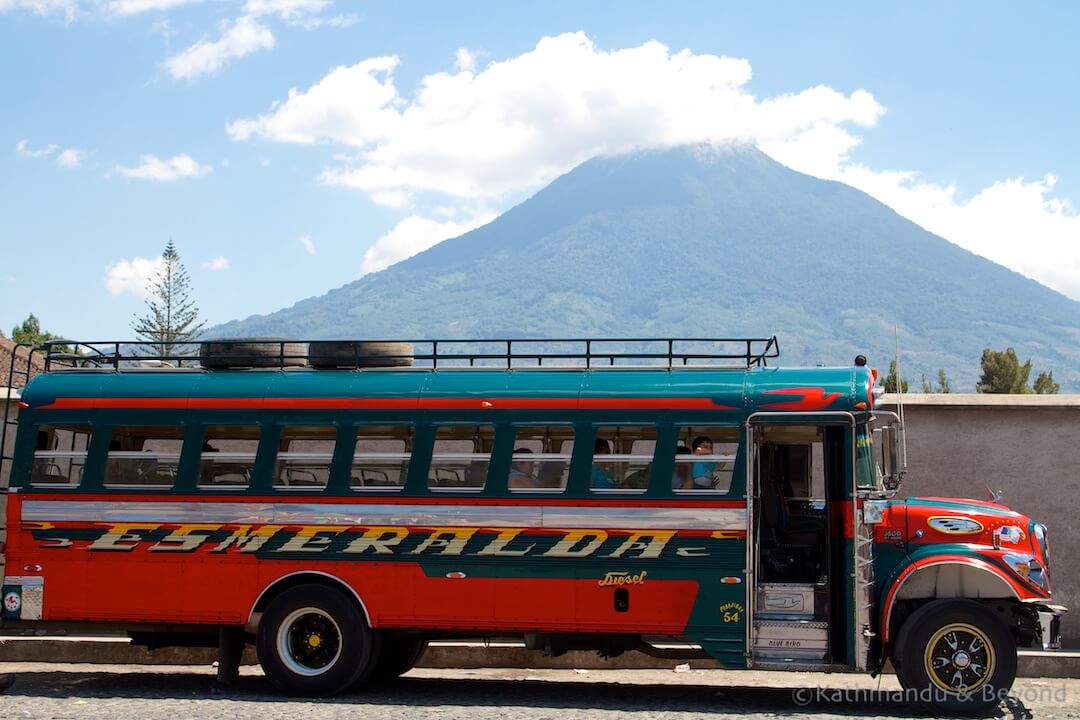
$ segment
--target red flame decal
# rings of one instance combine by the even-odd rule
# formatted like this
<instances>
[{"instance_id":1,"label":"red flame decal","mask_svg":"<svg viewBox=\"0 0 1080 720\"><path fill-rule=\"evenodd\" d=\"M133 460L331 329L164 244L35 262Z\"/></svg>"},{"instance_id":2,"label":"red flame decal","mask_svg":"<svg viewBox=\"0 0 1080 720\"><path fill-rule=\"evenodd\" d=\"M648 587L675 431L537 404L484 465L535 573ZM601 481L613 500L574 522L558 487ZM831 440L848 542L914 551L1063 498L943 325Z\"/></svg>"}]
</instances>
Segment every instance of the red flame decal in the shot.
<instances>
[{"instance_id":1,"label":"red flame decal","mask_svg":"<svg viewBox=\"0 0 1080 720\"><path fill-rule=\"evenodd\" d=\"M826 394L824 388L816 387L805 387L803 388L789 388L765 391L765 395L788 395L799 396L798 399L772 404L763 404L761 408L773 410L814 411L827 409L833 402L841 396L840 392Z\"/></svg>"}]
</instances>

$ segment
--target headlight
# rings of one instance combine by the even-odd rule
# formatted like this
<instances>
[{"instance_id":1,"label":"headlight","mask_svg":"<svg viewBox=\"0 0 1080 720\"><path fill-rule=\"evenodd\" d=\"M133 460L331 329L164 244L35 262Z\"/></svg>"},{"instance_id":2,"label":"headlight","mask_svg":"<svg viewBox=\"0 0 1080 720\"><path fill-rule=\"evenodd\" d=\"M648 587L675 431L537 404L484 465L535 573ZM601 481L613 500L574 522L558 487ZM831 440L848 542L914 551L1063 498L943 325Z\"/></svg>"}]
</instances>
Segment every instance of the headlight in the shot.
<instances>
[{"instance_id":1,"label":"headlight","mask_svg":"<svg viewBox=\"0 0 1080 720\"><path fill-rule=\"evenodd\" d=\"M1016 554L1010 553L1004 555L1003 559L1006 563L1016 574L1046 590L1049 590L1047 577L1043 565L1029 554Z\"/></svg>"},{"instance_id":2,"label":"headlight","mask_svg":"<svg viewBox=\"0 0 1080 720\"><path fill-rule=\"evenodd\" d=\"M1034 534L1042 560L1043 565L1048 569L1049 567L1049 545L1047 527L1041 523L1036 523L1034 527Z\"/></svg>"}]
</instances>

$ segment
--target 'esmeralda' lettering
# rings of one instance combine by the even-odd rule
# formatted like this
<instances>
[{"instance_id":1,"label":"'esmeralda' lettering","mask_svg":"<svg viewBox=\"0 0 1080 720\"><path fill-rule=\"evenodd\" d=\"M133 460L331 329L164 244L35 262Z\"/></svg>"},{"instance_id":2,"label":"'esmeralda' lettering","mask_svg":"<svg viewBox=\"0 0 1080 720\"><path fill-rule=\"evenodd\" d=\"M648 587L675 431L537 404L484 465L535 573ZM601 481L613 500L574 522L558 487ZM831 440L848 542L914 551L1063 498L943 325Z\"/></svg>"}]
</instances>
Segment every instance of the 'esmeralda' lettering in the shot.
<instances>
[{"instance_id":1,"label":"'esmeralda' lettering","mask_svg":"<svg viewBox=\"0 0 1080 720\"><path fill-rule=\"evenodd\" d=\"M679 556L680 548L669 547L679 537L675 531L578 529L533 531L521 528L424 527L320 525L310 526L122 523L96 524L85 527L42 526L31 530L41 549L61 549L83 547L87 550L113 552L191 553L195 552L256 554L261 557L288 556L320 556L344 558L364 555L387 557L534 557L566 559L594 556L619 559L657 559L664 555ZM697 536L693 550L696 557L710 554Z\"/></svg>"}]
</instances>

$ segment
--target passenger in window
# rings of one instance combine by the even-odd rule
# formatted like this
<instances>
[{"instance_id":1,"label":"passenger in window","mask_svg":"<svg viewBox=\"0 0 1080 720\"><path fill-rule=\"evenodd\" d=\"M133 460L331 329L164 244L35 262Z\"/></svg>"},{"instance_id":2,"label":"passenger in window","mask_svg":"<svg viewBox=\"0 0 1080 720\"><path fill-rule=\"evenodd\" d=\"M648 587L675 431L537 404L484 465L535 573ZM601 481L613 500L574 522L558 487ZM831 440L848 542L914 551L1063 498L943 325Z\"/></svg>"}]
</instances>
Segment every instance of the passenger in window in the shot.
<instances>
[{"instance_id":1,"label":"passenger in window","mask_svg":"<svg viewBox=\"0 0 1080 720\"><path fill-rule=\"evenodd\" d=\"M683 445L676 447L676 460L672 478L672 489L692 489L693 485L691 474L691 463L683 461L679 461L679 456L692 455L692 450Z\"/></svg>"},{"instance_id":2,"label":"passenger in window","mask_svg":"<svg viewBox=\"0 0 1080 720\"><path fill-rule=\"evenodd\" d=\"M611 475L604 467L594 461L592 468L592 472L590 484L591 488L606 489L612 489L618 487ZM608 441L601 438L597 438L594 447L594 456L611 454L611 449Z\"/></svg>"},{"instance_id":3,"label":"passenger in window","mask_svg":"<svg viewBox=\"0 0 1080 720\"><path fill-rule=\"evenodd\" d=\"M525 489L538 487L538 483L534 476L536 463L532 461L515 461L512 464L508 482L509 487L515 489ZM519 448L514 450L514 455L531 454L532 450L528 448Z\"/></svg>"},{"instance_id":4,"label":"passenger in window","mask_svg":"<svg viewBox=\"0 0 1080 720\"><path fill-rule=\"evenodd\" d=\"M209 484L213 483L215 477L214 460L204 459L200 461L200 484ZM220 451L207 441L204 441L200 453L217 452Z\"/></svg>"},{"instance_id":5,"label":"passenger in window","mask_svg":"<svg viewBox=\"0 0 1080 720\"><path fill-rule=\"evenodd\" d=\"M715 463L705 462L694 462L691 469L692 479L692 487L696 489L711 489L716 483L715 471L717 467ZM697 436L692 443L693 455L712 455L714 447L712 439L706 436Z\"/></svg>"}]
</instances>

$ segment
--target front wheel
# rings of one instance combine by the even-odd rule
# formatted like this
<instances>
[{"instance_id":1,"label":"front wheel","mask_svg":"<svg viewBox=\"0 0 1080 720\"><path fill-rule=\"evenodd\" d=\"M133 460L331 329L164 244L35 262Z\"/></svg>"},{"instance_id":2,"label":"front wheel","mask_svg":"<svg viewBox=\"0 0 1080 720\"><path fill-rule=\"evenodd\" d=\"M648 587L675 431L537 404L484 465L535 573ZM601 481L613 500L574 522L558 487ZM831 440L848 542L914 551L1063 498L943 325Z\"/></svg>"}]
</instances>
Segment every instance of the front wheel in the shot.
<instances>
[{"instance_id":1,"label":"front wheel","mask_svg":"<svg viewBox=\"0 0 1080 720\"><path fill-rule=\"evenodd\" d=\"M969 600L935 600L921 607L907 619L899 632L895 656L898 666L897 676L905 690L919 703L954 712L975 712L996 706L1005 698L1015 678L1017 665L1016 643L1004 622L983 604Z\"/></svg>"},{"instance_id":2,"label":"front wheel","mask_svg":"<svg viewBox=\"0 0 1080 720\"><path fill-rule=\"evenodd\" d=\"M372 633L357 607L339 591L320 585L306 584L285 590L270 603L259 622L256 644L259 661L265 673L275 686L286 693L303 696L327 696L336 694L349 687L369 668L372 660Z\"/></svg>"}]
</instances>

